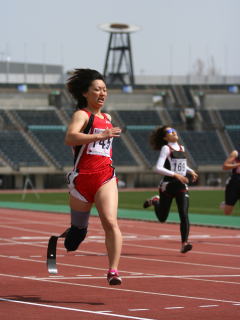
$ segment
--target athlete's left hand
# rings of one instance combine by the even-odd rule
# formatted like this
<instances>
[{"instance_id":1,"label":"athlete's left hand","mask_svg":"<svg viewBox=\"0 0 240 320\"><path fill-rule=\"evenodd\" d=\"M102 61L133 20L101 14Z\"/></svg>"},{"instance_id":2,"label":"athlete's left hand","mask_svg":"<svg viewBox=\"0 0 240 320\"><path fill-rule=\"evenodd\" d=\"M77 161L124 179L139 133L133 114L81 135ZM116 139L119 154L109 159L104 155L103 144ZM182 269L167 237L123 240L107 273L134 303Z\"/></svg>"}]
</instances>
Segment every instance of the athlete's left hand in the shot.
<instances>
[{"instance_id":1,"label":"athlete's left hand","mask_svg":"<svg viewBox=\"0 0 240 320\"><path fill-rule=\"evenodd\" d=\"M105 130L99 135L100 139L98 140L103 140L114 137L119 137L121 133L121 129L118 127L111 127L113 128L109 128Z\"/></svg>"},{"instance_id":2,"label":"athlete's left hand","mask_svg":"<svg viewBox=\"0 0 240 320\"><path fill-rule=\"evenodd\" d=\"M192 182L195 182L198 178L198 174L194 171L190 172L190 173L192 177Z\"/></svg>"}]
</instances>

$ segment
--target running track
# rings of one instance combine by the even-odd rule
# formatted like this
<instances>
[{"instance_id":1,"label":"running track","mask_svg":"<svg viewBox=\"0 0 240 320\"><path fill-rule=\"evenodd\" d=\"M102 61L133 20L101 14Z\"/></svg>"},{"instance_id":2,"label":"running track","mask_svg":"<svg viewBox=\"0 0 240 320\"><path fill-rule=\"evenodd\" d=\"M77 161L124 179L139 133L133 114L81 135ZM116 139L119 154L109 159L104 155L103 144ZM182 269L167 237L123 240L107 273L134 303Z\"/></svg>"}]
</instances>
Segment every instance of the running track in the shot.
<instances>
[{"instance_id":1,"label":"running track","mask_svg":"<svg viewBox=\"0 0 240 320\"><path fill-rule=\"evenodd\" d=\"M155 320L212 319L240 319L240 230L191 226L190 238L194 247L192 251L184 255L179 253L179 225L129 220L119 220L124 239L123 250L119 269L123 279L123 285L114 287L109 286L106 281L107 258L105 253L104 236L98 217L91 217L88 236L77 252L67 254L61 238L58 245L58 274L53 276L49 275L45 264L47 243L50 235L58 235L68 227L68 216L64 214L43 213L8 209L0 209L0 320L31 319L55 319L59 320L68 319L101 320L124 319Z\"/></svg>"}]
</instances>

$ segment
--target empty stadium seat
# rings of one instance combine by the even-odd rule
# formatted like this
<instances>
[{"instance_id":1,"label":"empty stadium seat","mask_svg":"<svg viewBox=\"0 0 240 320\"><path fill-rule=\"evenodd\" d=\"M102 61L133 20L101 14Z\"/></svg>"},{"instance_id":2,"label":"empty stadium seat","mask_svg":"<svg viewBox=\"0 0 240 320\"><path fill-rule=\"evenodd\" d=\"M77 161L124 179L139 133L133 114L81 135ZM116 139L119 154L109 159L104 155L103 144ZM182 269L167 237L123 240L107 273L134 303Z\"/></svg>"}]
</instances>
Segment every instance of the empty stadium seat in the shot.
<instances>
[{"instance_id":1,"label":"empty stadium seat","mask_svg":"<svg viewBox=\"0 0 240 320\"><path fill-rule=\"evenodd\" d=\"M160 126L162 123L160 118L158 114L155 110L141 110L136 111L128 110L120 110L116 111L118 115L121 120L127 127L132 125L136 126L152 126L152 127L156 126Z\"/></svg>"},{"instance_id":2,"label":"empty stadium seat","mask_svg":"<svg viewBox=\"0 0 240 320\"><path fill-rule=\"evenodd\" d=\"M217 135L215 131L209 131L199 132L191 131L191 133L186 131L179 132L182 139L186 149L189 151L197 165L217 165L222 164L226 157L226 154Z\"/></svg>"},{"instance_id":3,"label":"empty stadium seat","mask_svg":"<svg viewBox=\"0 0 240 320\"><path fill-rule=\"evenodd\" d=\"M130 152L124 142L121 138L114 138L113 141L113 165L120 166L136 166L137 164L136 160L135 160Z\"/></svg>"},{"instance_id":4,"label":"empty stadium seat","mask_svg":"<svg viewBox=\"0 0 240 320\"><path fill-rule=\"evenodd\" d=\"M0 149L3 154L17 167L24 166L28 167L39 166L45 166L46 164L44 161L36 152L23 136L20 132L15 130L14 131L7 130L3 131L0 131Z\"/></svg>"},{"instance_id":5,"label":"empty stadium seat","mask_svg":"<svg viewBox=\"0 0 240 320\"><path fill-rule=\"evenodd\" d=\"M44 148L51 156L60 166L72 166L73 164L73 158L72 154L71 149L70 147L65 145L64 142L65 135L65 131L61 130L51 129L40 130L42 129L37 129L35 130L31 130L31 132L39 142Z\"/></svg>"}]
</instances>

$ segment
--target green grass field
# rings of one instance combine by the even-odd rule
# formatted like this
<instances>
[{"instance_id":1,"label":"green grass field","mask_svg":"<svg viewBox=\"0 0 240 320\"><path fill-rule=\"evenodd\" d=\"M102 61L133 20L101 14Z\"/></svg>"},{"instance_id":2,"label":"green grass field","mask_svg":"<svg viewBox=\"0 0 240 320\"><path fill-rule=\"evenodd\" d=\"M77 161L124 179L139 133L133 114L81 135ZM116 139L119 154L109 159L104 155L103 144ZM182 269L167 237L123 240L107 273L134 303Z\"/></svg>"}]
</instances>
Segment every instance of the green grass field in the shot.
<instances>
[{"instance_id":1,"label":"green grass field","mask_svg":"<svg viewBox=\"0 0 240 320\"><path fill-rule=\"evenodd\" d=\"M189 212L193 214L195 213L202 214L224 215L221 209L219 209L219 205L224 199L224 190L190 190L190 205ZM48 193L39 193L37 198L34 193L26 193L23 200L23 193L10 193L8 194L4 193L0 193L0 201L21 202L48 204L63 205L68 205L68 192L53 192L49 191ZM127 191L121 190L119 193L119 208L124 209L132 209L136 210L141 209L142 211L142 204L144 200L152 196L157 192L151 191ZM233 216L240 216L240 207L238 202L234 209ZM177 212L175 201L174 200L171 209L172 212ZM146 210L153 210L150 208Z\"/></svg>"}]
</instances>

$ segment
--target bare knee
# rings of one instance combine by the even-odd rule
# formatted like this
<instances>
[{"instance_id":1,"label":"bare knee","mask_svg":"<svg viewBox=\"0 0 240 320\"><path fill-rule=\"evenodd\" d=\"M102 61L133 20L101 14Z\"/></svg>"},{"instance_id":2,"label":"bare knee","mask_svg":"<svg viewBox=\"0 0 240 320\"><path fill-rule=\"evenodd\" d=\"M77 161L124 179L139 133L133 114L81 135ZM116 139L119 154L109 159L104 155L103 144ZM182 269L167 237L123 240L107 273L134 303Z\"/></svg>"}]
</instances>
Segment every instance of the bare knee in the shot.
<instances>
[{"instance_id":1,"label":"bare knee","mask_svg":"<svg viewBox=\"0 0 240 320\"><path fill-rule=\"evenodd\" d=\"M102 221L102 225L104 230L106 233L110 233L118 231L119 229L118 223L116 219L104 219L104 221Z\"/></svg>"}]
</instances>

